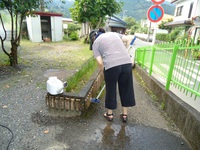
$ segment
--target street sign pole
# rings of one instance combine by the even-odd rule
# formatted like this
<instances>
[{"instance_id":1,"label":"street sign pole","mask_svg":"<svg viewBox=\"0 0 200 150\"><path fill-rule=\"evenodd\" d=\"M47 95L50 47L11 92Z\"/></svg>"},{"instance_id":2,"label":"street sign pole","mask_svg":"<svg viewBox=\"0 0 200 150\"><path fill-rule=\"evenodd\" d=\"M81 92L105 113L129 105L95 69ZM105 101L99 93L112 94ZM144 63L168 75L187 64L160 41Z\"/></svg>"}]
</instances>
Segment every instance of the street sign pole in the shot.
<instances>
[{"instance_id":1,"label":"street sign pole","mask_svg":"<svg viewBox=\"0 0 200 150\"><path fill-rule=\"evenodd\" d=\"M148 32L147 42L149 42L150 35L151 25L152 23L150 21L149 25Z\"/></svg>"},{"instance_id":2,"label":"street sign pole","mask_svg":"<svg viewBox=\"0 0 200 150\"><path fill-rule=\"evenodd\" d=\"M152 24L150 20L148 31L147 42L149 42L151 31L151 24Z\"/></svg>"},{"instance_id":3,"label":"street sign pole","mask_svg":"<svg viewBox=\"0 0 200 150\"><path fill-rule=\"evenodd\" d=\"M152 45L154 45L156 40L157 27L157 23L154 23L154 30L152 42Z\"/></svg>"}]
</instances>

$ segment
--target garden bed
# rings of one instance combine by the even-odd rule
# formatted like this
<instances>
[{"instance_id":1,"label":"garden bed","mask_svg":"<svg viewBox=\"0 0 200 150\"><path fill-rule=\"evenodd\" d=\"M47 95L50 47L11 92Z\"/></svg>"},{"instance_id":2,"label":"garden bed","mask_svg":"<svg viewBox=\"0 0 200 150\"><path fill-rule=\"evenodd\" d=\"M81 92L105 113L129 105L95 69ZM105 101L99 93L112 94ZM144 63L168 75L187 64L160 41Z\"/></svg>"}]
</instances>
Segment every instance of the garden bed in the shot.
<instances>
[{"instance_id":1,"label":"garden bed","mask_svg":"<svg viewBox=\"0 0 200 150\"><path fill-rule=\"evenodd\" d=\"M82 112L86 110L90 105L91 98L95 97L96 95L96 94L101 86L104 79L103 74L98 70L100 69L96 69L90 77L89 79L79 92L75 93L73 92L67 92L65 91L61 94L56 95L52 95L49 93L46 94L46 105L51 109L69 111L73 111ZM85 68L86 67L82 67L82 69L69 79L73 79L77 74L77 73L82 72L83 68ZM86 66L86 64L82 65L85 66ZM77 84L79 84L78 81Z\"/></svg>"}]
</instances>

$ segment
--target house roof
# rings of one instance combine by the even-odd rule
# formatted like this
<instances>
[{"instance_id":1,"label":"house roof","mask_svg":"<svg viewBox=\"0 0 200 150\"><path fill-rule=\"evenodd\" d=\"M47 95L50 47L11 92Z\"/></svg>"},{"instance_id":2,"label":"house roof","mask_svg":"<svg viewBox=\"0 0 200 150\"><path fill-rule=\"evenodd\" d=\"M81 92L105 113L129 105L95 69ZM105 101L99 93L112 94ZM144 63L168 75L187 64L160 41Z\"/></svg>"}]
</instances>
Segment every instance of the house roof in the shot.
<instances>
[{"instance_id":1,"label":"house roof","mask_svg":"<svg viewBox=\"0 0 200 150\"><path fill-rule=\"evenodd\" d=\"M65 22L72 22L74 21L70 18L62 18L62 21Z\"/></svg>"},{"instance_id":2,"label":"house roof","mask_svg":"<svg viewBox=\"0 0 200 150\"><path fill-rule=\"evenodd\" d=\"M109 17L108 15L107 17L109 22L108 25L112 27L119 27L126 28L127 24L127 23L115 16Z\"/></svg>"},{"instance_id":3,"label":"house roof","mask_svg":"<svg viewBox=\"0 0 200 150\"><path fill-rule=\"evenodd\" d=\"M33 14L43 16L62 16L63 14L58 13L46 12L42 12L36 11L38 12L34 12Z\"/></svg>"},{"instance_id":4,"label":"house roof","mask_svg":"<svg viewBox=\"0 0 200 150\"><path fill-rule=\"evenodd\" d=\"M127 25L127 23L115 16L113 16L109 19L114 21L120 23L124 25Z\"/></svg>"}]
</instances>

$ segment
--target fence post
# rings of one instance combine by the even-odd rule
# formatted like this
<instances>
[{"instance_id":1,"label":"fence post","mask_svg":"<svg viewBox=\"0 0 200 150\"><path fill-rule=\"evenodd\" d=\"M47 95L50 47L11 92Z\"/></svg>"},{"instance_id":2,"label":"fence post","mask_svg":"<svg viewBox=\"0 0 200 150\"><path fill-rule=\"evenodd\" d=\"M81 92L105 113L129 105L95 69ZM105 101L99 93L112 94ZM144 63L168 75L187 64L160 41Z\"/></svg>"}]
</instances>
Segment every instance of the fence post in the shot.
<instances>
[{"instance_id":1,"label":"fence post","mask_svg":"<svg viewBox=\"0 0 200 150\"><path fill-rule=\"evenodd\" d=\"M145 49L144 47L143 53L142 57L143 55L142 60L142 68L144 68L145 64L144 65L146 51L146 47Z\"/></svg>"},{"instance_id":2,"label":"fence post","mask_svg":"<svg viewBox=\"0 0 200 150\"><path fill-rule=\"evenodd\" d=\"M156 49L153 45L152 51L150 63L149 71L149 75L153 74L152 73L153 64L154 60L155 52Z\"/></svg>"},{"instance_id":3,"label":"fence post","mask_svg":"<svg viewBox=\"0 0 200 150\"><path fill-rule=\"evenodd\" d=\"M178 45L175 45L173 49L173 51L171 59L169 66L169 72L168 70L167 80L165 88L167 90L169 90L171 80L173 71L174 70L174 66L177 54L179 48Z\"/></svg>"}]
</instances>

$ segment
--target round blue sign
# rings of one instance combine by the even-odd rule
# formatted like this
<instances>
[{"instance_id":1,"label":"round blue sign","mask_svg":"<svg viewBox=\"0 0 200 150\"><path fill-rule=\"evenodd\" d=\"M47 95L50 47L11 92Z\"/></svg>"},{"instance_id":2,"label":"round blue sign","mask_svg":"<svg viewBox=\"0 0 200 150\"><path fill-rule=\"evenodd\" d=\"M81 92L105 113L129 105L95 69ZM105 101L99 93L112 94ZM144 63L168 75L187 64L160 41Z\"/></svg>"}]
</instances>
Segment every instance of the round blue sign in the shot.
<instances>
[{"instance_id":1,"label":"round blue sign","mask_svg":"<svg viewBox=\"0 0 200 150\"><path fill-rule=\"evenodd\" d=\"M159 22L162 18L164 14L164 8L163 10L162 6L158 5L154 5L150 7L147 12L147 18L152 22Z\"/></svg>"}]
</instances>

